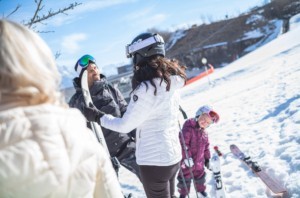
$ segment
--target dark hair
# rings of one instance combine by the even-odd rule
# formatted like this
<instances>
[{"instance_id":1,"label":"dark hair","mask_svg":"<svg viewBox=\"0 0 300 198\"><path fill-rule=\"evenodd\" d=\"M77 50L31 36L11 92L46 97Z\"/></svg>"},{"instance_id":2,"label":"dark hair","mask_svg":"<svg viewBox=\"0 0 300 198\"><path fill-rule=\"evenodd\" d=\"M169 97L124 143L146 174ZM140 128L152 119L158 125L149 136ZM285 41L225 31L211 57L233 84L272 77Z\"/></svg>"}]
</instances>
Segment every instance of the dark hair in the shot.
<instances>
[{"instance_id":1,"label":"dark hair","mask_svg":"<svg viewBox=\"0 0 300 198\"><path fill-rule=\"evenodd\" d=\"M187 80L186 75L184 71L185 67L180 65L178 61L174 59L171 60L164 57L158 55L154 55L143 59L143 61L139 63L140 64L134 66L134 74L132 80L132 90L134 90L139 87L140 83L144 83L148 89L148 84L144 81L150 81L150 84L155 88L154 93L155 96L157 92L157 89L155 84L153 80L155 78L161 78L160 85L163 81L167 84L166 91L170 90L171 83L170 76L175 75L181 76L185 81Z\"/></svg>"}]
</instances>

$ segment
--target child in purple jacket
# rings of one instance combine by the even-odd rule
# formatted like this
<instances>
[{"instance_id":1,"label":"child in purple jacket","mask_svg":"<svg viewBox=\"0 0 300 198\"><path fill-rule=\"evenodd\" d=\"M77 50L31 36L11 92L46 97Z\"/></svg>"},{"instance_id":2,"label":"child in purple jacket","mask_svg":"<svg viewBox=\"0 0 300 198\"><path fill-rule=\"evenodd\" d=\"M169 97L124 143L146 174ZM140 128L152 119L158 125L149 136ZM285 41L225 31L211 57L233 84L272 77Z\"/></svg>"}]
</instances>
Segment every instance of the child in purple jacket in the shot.
<instances>
[{"instance_id":1,"label":"child in purple jacket","mask_svg":"<svg viewBox=\"0 0 300 198\"><path fill-rule=\"evenodd\" d=\"M205 129L209 127L213 123L217 123L219 120L219 116L211 107L207 106L201 106L196 113L195 118L191 118L187 120L184 124L182 130L184 141L180 135L180 140L182 148L182 153L183 157L181 162L181 166L184 178L182 178L181 174L178 174L178 182L177 186L180 194L180 198L184 198L189 194L190 186L192 182L192 177L189 171L192 171L194 179L195 186L197 191L200 197L207 197L205 182L205 174L204 166L209 168L209 162L210 156L208 135ZM187 190L184 184L185 180L187 187ZM188 156L187 157L185 149L186 147Z\"/></svg>"}]
</instances>

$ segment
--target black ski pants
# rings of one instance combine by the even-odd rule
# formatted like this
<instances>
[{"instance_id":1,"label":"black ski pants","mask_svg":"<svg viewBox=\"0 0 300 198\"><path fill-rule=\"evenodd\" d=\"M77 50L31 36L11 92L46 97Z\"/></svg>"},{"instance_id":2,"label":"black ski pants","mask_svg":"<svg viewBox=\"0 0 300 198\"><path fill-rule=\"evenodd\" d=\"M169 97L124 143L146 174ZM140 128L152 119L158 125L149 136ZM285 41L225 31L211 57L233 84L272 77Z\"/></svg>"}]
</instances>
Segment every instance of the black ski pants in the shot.
<instances>
[{"instance_id":1,"label":"black ski pants","mask_svg":"<svg viewBox=\"0 0 300 198\"><path fill-rule=\"evenodd\" d=\"M179 167L180 163L179 162L175 164L170 166L154 166L140 165L140 170L141 178L143 185L147 198L168 198L175 197L175 179L180 166Z\"/></svg>"},{"instance_id":2,"label":"black ski pants","mask_svg":"<svg viewBox=\"0 0 300 198\"><path fill-rule=\"evenodd\" d=\"M123 165L125 168L133 173L141 180L140 172L139 170L139 166L137 165L135 153L136 147L136 145L134 141L128 141L120 150L115 156L117 157L121 165ZM116 171L118 175L118 171L116 169Z\"/></svg>"}]
</instances>

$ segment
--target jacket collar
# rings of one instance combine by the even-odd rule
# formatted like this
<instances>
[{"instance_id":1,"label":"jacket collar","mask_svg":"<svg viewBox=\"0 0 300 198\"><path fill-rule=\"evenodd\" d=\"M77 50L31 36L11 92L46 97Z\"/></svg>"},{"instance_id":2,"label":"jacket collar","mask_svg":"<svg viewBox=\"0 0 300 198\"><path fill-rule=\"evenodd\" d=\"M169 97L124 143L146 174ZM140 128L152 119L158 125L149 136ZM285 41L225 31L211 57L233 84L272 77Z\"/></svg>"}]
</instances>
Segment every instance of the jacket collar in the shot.
<instances>
[{"instance_id":1,"label":"jacket collar","mask_svg":"<svg viewBox=\"0 0 300 198\"><path fill-rule=\"evenodd\" d=\"M73 85L76 91L81 91L81 78L77 77L76 76L73 80ZM96 82L108 83L105 75L101 74L100 75L100 80L95 82L94 83L91 88L92 91L93 87L98 86L100 85Z\"/></svg>"}]
</instances>

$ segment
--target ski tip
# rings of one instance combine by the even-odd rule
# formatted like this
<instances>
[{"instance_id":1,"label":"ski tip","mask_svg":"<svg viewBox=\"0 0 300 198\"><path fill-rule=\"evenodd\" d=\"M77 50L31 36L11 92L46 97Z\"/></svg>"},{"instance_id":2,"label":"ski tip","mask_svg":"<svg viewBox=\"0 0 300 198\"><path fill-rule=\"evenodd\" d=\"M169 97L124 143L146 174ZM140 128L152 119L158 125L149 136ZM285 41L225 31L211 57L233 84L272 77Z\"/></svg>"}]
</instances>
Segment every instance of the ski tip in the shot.
<instances>
[{"instance_id":1,"label":"ski tip","mask_svg":"<svg viewBox=\"0 0 300 198\"><path fill-rule=\"evenodd\" d=\"M214 149L215 151L218 155L220 157L223 155L221 151L219 150L218 146L214 146Z\"/></svg>"},{"instance_id":2,"label":"ski tip","mask_svg":"<svg viewBox=\"0 0 300 198\"><path fill-rule=\"evenodd\" d=\"M238 147L234 144L231 144L230 147L230 149Z\"/></svg>"}]
</instances>

